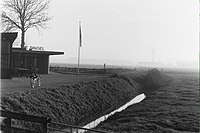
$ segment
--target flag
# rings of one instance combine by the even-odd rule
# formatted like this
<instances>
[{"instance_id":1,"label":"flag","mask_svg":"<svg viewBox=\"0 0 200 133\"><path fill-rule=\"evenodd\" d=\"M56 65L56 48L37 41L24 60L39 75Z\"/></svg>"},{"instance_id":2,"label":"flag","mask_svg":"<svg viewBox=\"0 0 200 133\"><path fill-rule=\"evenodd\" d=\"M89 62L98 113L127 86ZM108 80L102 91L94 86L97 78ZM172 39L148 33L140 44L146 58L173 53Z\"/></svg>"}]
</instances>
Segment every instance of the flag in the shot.
<instances>
[{"instance_id":1,"label":"flag","mask_svg":"<svg viewBox=\"0 0 200 133\"><path fill-rule=\"evenodd\" d=\"M79 42L80 40L79 44L80 42L80 47L82 47L82 39L81 26L81 21L79 21Z\"/></svg>"}]
</instances>

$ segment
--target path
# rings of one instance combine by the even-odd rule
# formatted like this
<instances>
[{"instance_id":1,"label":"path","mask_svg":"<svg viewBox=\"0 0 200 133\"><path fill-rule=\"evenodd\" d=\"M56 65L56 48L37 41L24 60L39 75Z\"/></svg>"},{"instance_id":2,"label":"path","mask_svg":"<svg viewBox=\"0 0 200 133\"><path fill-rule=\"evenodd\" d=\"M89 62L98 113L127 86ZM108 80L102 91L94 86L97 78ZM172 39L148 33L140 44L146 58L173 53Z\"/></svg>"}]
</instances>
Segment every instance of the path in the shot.
<instances>
[{"instance_id":1,"label":"path","mask_svg":"<svg viewBox=\"0 0 200 133\"><path fill-rule=\"evenodd\" d=\"M105 78L111 76L109 75L78 75L62 74L51 72L49 73L51 74L44 74L40 76L42 76L41 81L41 87L36 86L34 89L52 87L58 87L65 84L70 84L79 82L90 81ZM1 94L3 94L18 91L25 91L31 89L30 82L29 78L23 77L15 77L11 79L1 79Z\"/></svg>"}]
</instances>

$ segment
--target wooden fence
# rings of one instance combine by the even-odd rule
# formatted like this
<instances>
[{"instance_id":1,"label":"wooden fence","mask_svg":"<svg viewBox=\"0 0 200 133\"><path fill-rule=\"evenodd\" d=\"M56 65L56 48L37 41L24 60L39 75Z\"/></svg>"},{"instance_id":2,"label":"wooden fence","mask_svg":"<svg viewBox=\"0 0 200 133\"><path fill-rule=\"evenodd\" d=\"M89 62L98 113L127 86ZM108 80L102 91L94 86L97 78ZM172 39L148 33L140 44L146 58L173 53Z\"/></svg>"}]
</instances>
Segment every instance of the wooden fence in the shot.
<instances>
[{"instance_id":1,"label":"wooden fence","mask_svg":"<svg viewBox=\"0 0 200 133\"><path fill-rule=\"evenodd\" d=\"M51 119L49 119L46 117L42 117L30 115L16 113L14 112L2 111L1 109L1 117L5 117L5 118L1 124L1 131L5 131L7 133L11 133L15 131L16 133L16 131L20 132L35 133L40 131L36 131L28 129L24 129L16 127L13 127L12 124L12 119L22 120L36 123L40 123L42 126L42 133L47 133L47 123L51 121Z\"/></svg>"},{"instance_id":2,"label":"wooden fence","mask_svg":"<svg viewBox=\"0 0 200 133\"><path fill-rule=\"evenodd\" d=\"M55 133L61 132L59 133L81 133L85 132L90 133L106 133L108 132L84 128L77 126L64 124L60 123L52 122L51 119L43 116L42 117L30 115L17 113L13 112L5 111L1 110L0 113L1 113L0 116L5 118L1 123L1 128L0 130L4 132L5 133L14 133L18 132L23 133L46 133L58 131L58 132ZM30 129L26 129L12 126L12 119L14 119L26 121L36 123L38 123L42 125L42 131L38 131ZM54 127L62 127L60 126L65 127L65 130L57 128ZM70 130L67 130L68 129Z\"/></svg>"},{"instance_id":3,"label":"wooden fence","mask_svg":"<svg viewBox=\"0 0 200 133\"><path fill-rule=\"evenodd\" d=\"M113 74L117 73L130 72L137 71L136 68L81 68L79 69L80 73L85 74ZM66 67L54 66L50 66L50 71L55 72L61 73L64 74L73 74L77 73L78 69L77 71L77 68Z\"/></svg>"},{"instance_id":4,"label":"wooden fence","mask_svg":"<svg viewBox=\"0 0 200 133\"><path fill-rule=\"evenodd\" d=\"M50 71L55 72L64 73L62 74L69 73L77 73L78 69L76 68L65 67L53 66L55 67L50 66ZM91 73L98 74L102 74L106 73L106 69L102 69L98 68L100 69L96 68L81 68L78 70L82 73Z\"/></svg>"}]
</instances>

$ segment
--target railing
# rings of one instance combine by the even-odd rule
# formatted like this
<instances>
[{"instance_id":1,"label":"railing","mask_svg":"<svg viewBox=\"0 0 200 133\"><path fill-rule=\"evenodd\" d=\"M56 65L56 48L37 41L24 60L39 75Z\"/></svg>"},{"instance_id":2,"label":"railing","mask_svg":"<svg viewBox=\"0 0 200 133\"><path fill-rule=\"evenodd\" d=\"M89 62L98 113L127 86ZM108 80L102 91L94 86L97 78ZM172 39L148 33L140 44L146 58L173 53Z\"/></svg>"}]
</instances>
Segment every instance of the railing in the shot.
<instances>
[{"instance_id":1,"label":"railing","mask_svg":"<svg viewBox=\"0 0 200 133\"><path fill-rule=\"evenodd\" d=\"M111 74L120 73L133 71L137 71L136 68L132 69L124 68L81 68L79 69L80 73L85 74L83 73L88 74ZM77 68L73 67L75 68L70 67L66 67L54 66L50 66L50 71L55 72L61 73L64 74L76 74L77 72Z\"/></svg>"},{"instance_id":2,"label":"railing","mask_svg":"<svg viewBox=\"0 0 200 133\"><path fill-rule=\"evenodd\" d=\"M0 113L1 112L0 116L5 118L1 124L1 128L0 130L5 132L6 133L20 132L27 133L47 133L51 132L62 133L85 133L83 132L92 133L106 133L108 132L96 130L84 128L78 126L63 124L61 123L51 122L51 119L48 118L43 116L42 117L30 115L23 114L6 111L2 111L1 109ZM38 131L30 129L25 129L17 127L12 126L12 119L14 119L26 121L36 123L38 123L42 125L42 131ZM54 127L62 127L62 129L56 128Z\"/></svg>"},{"instance_id":3,"label":"railing","mask_svg":"<svg viewBox=\"0 0 200 133\"><path fill-rule=\"evenodd\" d=\"M65 73L76 73L78 70L77 68L65 67L53 66L55 67L50 66L50 71L54 72ZM100 69L96 68L80 68L79 71L82 73L92 73L99 74L97 73L102 74L106 73L106 69L102 69L98 68Z\"/></svg>"},{"instance_id":4,"label":"railing","mask_svg":"<svg viewBox=\"0 0 200 133\"><path fill-rule=\"evenodd\" d=\"M47 123L51 121L51 119L49 119L46 117L42 117L30 115L16 113L7 111L2 111L1 109L1 117L6 117L1 124L1 131L4 131L9 133L12 132L16 131L23 132L35 133L40 131L36 131L28 129L24 129L16 127L13 127L12 124L12 119L22 120L36 123L40 123L42 126L42 133L47 133Z\"/></svg>"}]
</instances>

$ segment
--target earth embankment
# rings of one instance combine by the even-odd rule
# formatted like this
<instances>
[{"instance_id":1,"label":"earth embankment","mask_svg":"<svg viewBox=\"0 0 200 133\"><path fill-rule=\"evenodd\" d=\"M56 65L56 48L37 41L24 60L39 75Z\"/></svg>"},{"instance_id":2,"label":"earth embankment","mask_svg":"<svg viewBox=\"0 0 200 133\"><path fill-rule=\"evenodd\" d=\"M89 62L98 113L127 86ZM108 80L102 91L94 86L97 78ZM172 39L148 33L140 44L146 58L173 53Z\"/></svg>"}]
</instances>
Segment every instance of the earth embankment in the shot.
<instances>
[{"instance_id":1,"label":"earth embankment","mask_svg":"<svg viewBox=\"0 0 200 133\"><path fill-rule=\"evenodd\" d=\"M40 116L45 116L50 117L52 121L62 123L74 125L78 125L82 126L95 119L118 108L126 103L132 99L139 94L150 88L156 87L157 88L167 81L163 80L158 82L153 82L155 78L160 80L162 76L159 71L155 70L151 71L146 73L141 73L123 74L121 75L117 74L107 78L95 81L87 82L83 82L60 86L62 87L44 88L38 89L21 92L17 92L3 95L1 98L1 109L3 110L28 114ZM152 86L150 87L148 86L149 84Z\"/></svg>"},{"instance_id":2,"label":"earth embankment","mask_svg":"<svg viewBox=\"0 0 200 133\"><path fill-rule=\"evenodd\" d=\"M111 116L106 120L98 125L95 129L100 130L104 130L108 132L123 133L166 133L199 133L199 123L200 115L199 108L200 104L199 91L199 74L191 72L169 72L167 73L173 76L173 81L165 86L161 87L152 93L148 95L142 102L133 105L122 111Z\"/></svg>"}]
</instances>

